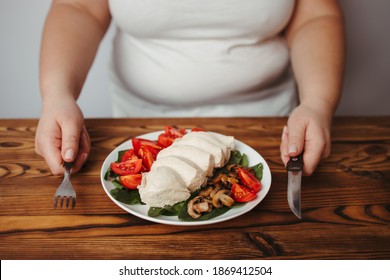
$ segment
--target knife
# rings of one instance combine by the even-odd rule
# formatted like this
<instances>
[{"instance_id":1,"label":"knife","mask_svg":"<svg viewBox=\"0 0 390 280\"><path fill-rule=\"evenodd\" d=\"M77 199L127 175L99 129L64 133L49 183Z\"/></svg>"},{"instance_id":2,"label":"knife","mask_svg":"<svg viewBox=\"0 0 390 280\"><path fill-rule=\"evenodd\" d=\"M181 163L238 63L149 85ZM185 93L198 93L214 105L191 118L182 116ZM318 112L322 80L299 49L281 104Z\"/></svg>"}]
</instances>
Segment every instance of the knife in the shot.
<instances>
[{"instance_id":1,"label":"knife","mask_svg":"<svg viewBox=\"0 0 390 280\"><path fill-rule=\"evenodd\" d=\"M303 160L302 153L296 157L291 157L286 166L288 173L288 186L287 193L288 203L290 208L295 215L301 220L301 184L303 164Z\"/></svg>"}]
</instances>

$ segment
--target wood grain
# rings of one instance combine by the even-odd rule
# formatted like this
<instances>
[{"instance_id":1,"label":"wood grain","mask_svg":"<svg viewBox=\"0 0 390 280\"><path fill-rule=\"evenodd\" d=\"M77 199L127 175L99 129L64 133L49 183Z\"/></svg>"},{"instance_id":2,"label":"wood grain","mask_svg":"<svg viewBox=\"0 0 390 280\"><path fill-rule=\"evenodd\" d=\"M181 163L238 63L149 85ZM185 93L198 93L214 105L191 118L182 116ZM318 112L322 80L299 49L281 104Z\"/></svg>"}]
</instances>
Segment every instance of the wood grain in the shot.
<instances>
[{"instance_id":1,"label":"wood grain","mask_svg":"<svg viewBox=\"0 0 390 280\"><path fill-rule=\"evenodd\" d=\"M314 175L303 178L302 202L303 220L297 220L288 207L286 197L287 176L279 156L280 135L286 118L138 119L88 119L85 123L92 139L92 151L86 166L72 179L78 195L76 209L52 209L53 194L63 178L51 174L44 160L34 152L34 139L37 120L0 120L0 259L7 259L390 259L390 117L336 117L332 130L332 155L321 164ZM183 127L202 127L208 130L233 136L256 149L267 160L272 172L272 186L264 201L248 213L232 220L212 225L187 227L163 225L149 222L131 215L119 208L107 197L100 183L100 168L105 158L116 146L133 137L146 133L163 129L165 124L174 124Z\"/></svg>"}]
</instances>

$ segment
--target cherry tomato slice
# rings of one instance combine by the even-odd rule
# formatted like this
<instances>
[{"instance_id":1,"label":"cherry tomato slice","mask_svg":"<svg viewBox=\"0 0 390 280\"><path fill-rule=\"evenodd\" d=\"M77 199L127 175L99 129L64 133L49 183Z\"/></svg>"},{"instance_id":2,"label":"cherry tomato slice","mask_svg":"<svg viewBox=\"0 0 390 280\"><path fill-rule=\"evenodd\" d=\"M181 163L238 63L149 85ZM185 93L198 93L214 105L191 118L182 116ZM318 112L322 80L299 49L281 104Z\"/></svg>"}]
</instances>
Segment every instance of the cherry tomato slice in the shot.
<instances>
[{"instance_id":1,"label":"cherry tomato slice","mask_svg":"<svg viewBox=\"0 0 390 280\"><path fill-rule=\"evenodd\" d=\"M198 127L195 127L190 130L193 132L205 132L206 130L202 128Z\"/></svg>"},{"instance_id":2,"label":"cherry tomato slice","mask_svg":"<svg viewBox=\"0 0 390 280\"><path fill-rule=\"evenodd\" d=\"M119 179L120 183L126 188L131 190L135 190L141 183L142 178L142 174L132 174L128 175L120 176Z\"/></svg>"},{"instance_id":3,"label":"cherry tomato slice","mask_svg":"<svg viewBox=\"0 0 390 280\"><path fill-rule=\"evenodd\" d=\"M151 170L152 165L156 159L157 154L155 150L149 147L145 146L140 149L139 152L142 159L143 166L144 166L147 172Z\"/></svg>"},{"instance_id":4,"label":"cherry tomato slice","mask_svg":"<svg viewBox=\"0 0 390 280\"><path fill-rule=\"evenodd\" d=\"M254 200L257 196L256 194L251 191L246 187L242 185L236 183L232 185L231 193L232 191L232 198L237 202L248 202Z\"/></svg>"},{"instance_id":5,"label":"cherry tomato slice","mask_svg":"<svg viewBox=\"0 0 390 280\"><path fill-rule=\"evenodd\" d=\"M140 159L136 159L134 160L129 160L122 162L114 162L110 164L110 167L112 171L118 175L124 176L123 175L135 174L139 172L141 170L142 166L142 160Z\"/></svg>"},{"instance_id":6,"label":"cherry tomato slice","mask_svg":"<svg viewBox=\"0 0 390 280\"><path fill-rule=\"evenodd\" d=\"M164 129L165 133L174 137L175 138L179 138L183 137L186 133L186 130L181 128L179 128L175 126L165 126Z\"/></svg>"},{"instance_id":7,"label":"cherry tomato slice","mask_svg":"<svg viewBox=\"0 0 390 280\"><path fill-rule=\"evenodd\" d=\"M243 185L248 188L248 189L254 193L257 193L261 188L261 184L257 177L248 170L243 168L238 168L237 171L238 171L238 175Z\"/></svg>"},{"instance_id":8,"label":"cherry tomato slice","mask_svg":"<svg viewBox=\"0 0 390 280\"><path fill-rule=\"evenodd\" d=\"M125 151L122 156L120 161L123 162L127 161L128 160L134 160L138 159L137 155L135 153L134 149L130 149L126 151Z\"/></svg>"},{"instance_id":9,"label":"cherry tomato slice","mask_svg":"<svg viewBox=\"0 0 390 280\"><path fill-rule=\"evenodd\" d=\"M157 141L159 145L165 148L170 146L176 138L166 133L163 133L158 136L158 141Z\"/></svg>"},{"instance_id":10,"label":"cherry tomato slice","mask_svg":"<svg viewBox=\"0 0 390 280\"><path fill-rule=\"evenodd\" d=\"M155 141L150 140L141 138L132 138L132 144L136 154L140 155L139 150L143 147L149 147L156 150L157 152L161 150L163 148Z\"/></svg>"}]
</instances>

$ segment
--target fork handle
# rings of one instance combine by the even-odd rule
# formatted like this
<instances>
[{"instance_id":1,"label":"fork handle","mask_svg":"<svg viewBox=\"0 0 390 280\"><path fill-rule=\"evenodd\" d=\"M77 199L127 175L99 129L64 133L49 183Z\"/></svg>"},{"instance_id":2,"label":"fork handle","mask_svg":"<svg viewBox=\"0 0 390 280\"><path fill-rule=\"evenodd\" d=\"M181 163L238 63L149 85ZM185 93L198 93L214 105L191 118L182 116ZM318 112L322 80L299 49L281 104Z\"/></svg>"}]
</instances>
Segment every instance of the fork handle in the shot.
<instances>
[{"instance_id":1,"label":"fork handle","mask_svg":"<svg viewBox=\"0 0 390 280\"><path fill-rule=\"evenodd\" d=\"M68 175L70 174L73 167L73 162L68 162L64 161L63 164L64 169L65 167L65 173L68 173Z\"/></svg>"}]
</instances>

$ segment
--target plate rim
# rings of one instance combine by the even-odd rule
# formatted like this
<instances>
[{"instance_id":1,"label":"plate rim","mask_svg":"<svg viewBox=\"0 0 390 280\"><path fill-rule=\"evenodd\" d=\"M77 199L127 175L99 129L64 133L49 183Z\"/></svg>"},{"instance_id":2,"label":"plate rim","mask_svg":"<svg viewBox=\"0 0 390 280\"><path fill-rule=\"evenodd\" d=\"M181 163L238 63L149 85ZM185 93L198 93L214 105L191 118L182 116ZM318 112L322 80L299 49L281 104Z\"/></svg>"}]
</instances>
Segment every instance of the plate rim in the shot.
<instances>
[{"instance_id":1,"label":"plate rim","mask_svg":"<svg viewBox=\"0 0 390 280\"><path fill-rule=\"evenodd\" d=\"M165 131L161 130L158 130L133 137L121 143L107 155L101 167L100 178L102 186L107 196L119 207L130 214L142 219L156 223L169 225L186 226L193 226L214 224L230 220L236 218L249 212L263 201L270 189L272 181L272 176L270 168L264 158L254 148L235 138L235 146L242 146L241 149L244 148L254 153L256 157L259 157L259 161L254 164L262 163L263 165L263 179L268 178L266 187L261 180L262 188L258 193L262 193L253 201L246 203L245 205L238 208L234 208L219 216L209 220L199 221L182 221L177 218L177 216L158 216L165 218L152 217L136 211L130 208L138 207L137 208L141 207L141 209L147 207L146 205L129 205L118 201L111 196L110 192L115 186L110 182L104 179L108 166L112 162L112 157L117 158L117 154L119 150L132 148L132 138L143 138L152 140L156 140L153 137L157 136ZM178 220L172 220L172 217L176 217ZM110 190L106 185L111 184ZM268 176L264 178L264 173ZM239 148L236 149L241 152ZM250 156L248 154L249 159L250 161ZM212 132L218 134L220 133Z\"/></svg>"}]
</instances>

